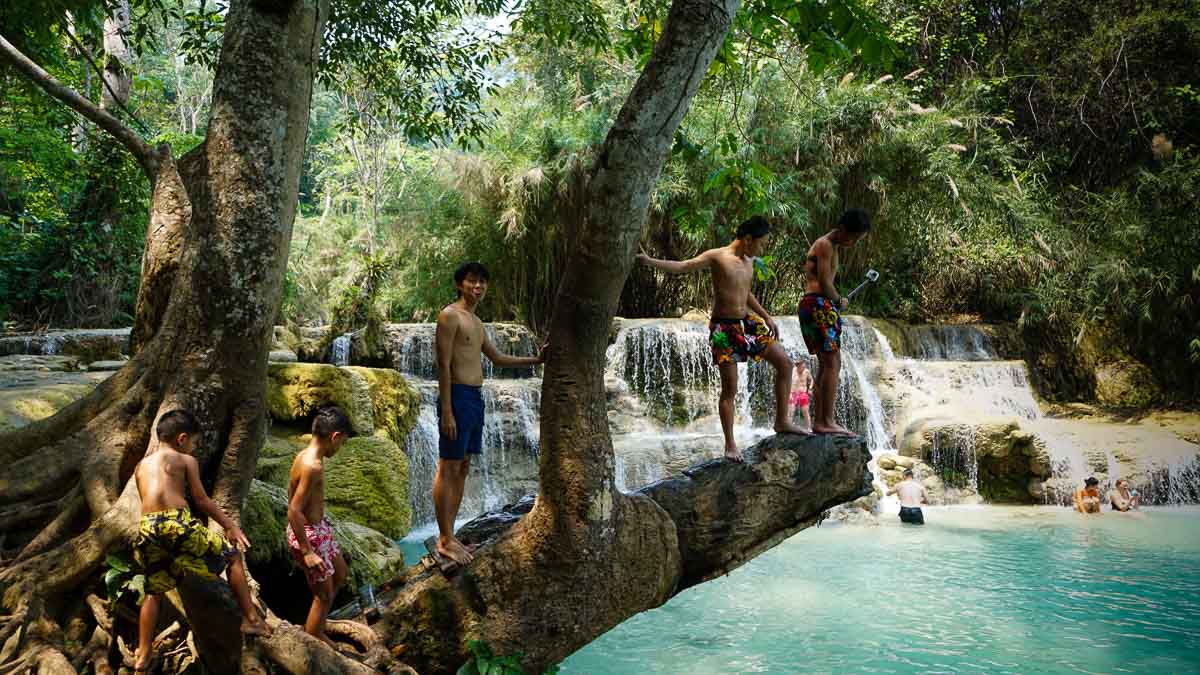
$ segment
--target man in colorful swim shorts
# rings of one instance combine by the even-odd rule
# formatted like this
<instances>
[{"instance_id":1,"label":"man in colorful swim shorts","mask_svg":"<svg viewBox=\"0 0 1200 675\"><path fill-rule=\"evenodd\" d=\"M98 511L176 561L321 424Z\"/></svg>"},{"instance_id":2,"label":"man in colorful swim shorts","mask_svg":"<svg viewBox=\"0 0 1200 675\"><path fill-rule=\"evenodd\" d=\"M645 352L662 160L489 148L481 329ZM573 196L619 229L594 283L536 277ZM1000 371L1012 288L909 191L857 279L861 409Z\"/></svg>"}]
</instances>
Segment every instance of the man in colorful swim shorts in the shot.
<instances>
[{"instance_id":1,"label":"man in colorful swim shorts","mask_svg":"<svg viewBox=\"0 0 1200 675\"><path fill-rule=\"evenodd\" d=\"M346 580L347 566L333 535L332 525L325 513L324 497L325 487L324 461L336 455L345 441L353 432L348 416L337 406L330 405L319 408L311 424L312 435L308 446L296 456L291 467L288 490L288 525L286 534L289 550L304 571L314 598L305 624L305 632L333 646L325 632L326 620L336 595Z\"/></svg>"},{"instance_id":2,"label":"man in colorful swim shorts","mask_svg":"<svg viewBox=\"0 0 1200 675\"><path fill-rule=\"evenodd\" d=\"M806 293L799 303L798 311L800 327L808 351L817 357L818 364L814 397L812 430L817 433L850 436L857 435L834 422L835 406L840 368L840 353L842 326L841 314L848 306L849 300L839 294L834 283L838 268L838 250L852 246L868 232L871 226L868 215L860 209L850 209L841 216L835 229L815 241L809 249L805 263Z\"/></svg>"},{"instance_id":3,"label":"man in colorful swim shorts","mask_svg":"<svg viewBox=\"0 0 1200 675\"><path fill-rule=\"evenodd\" d=\"M769 234L770 223L761 216L754 216L738 226L733 241L727 246L708 250L687 261L658 260L641 253L636 258L639 262L671 274L680 274L706 270L711 272L715 298L709 326L709 334L714 364L718 367L721 380L719 412L724 437L726 458L739 462L743 459L733 435L734 402L737 391L737 364L741 362L767 360L776 370L775 388L776 408L774 428L776 432L808 435L807 431L792 423L788 410L793 365L786 353L777 342L778 330L774 321L751 292L755 276L754 258L765 250Z\"/></svg>"},{"instance_id":4,"label":"man in colorful swim shorts","mask_svg":"<svg viewBox=\"0 0 1200 675\"><path fill-rule=\"evenodd\" d=\"M208 496L200 479L198 464L191 452L202 427L193 415L183 410L172 410L161 415L155 429L158 445L139 462L134 473L143 513L133 548L134 567L144 576L145 597L139 616L139 643L134 659L134 673L147 672L151 663L153 640L163 594L173 589L186 575L217 582L222 571L228 567L228 580L243 614L241 630L246 635L265 635L271 631L252 605L241 553L223 536L210 530L191 513L186 497L188 491L197 508L217 521L232 540L245 551L251 544L237 525Z\"/></svg>"},{"instance_id":5,"label":"man in colorful swim shorts","mask_svg":"<svg viewBox=\"0 0 1200 675\"><path fill-rule=\"evenodd\" d=\"M547 345L543 344L536 357L516 357L503 354L490 342L482 322L474 313L487 291L488 271L479 262L466 262L453 274L459 297L439 313L435 331L435 348L438 371L439 395L439 459L432 492L439 533L436 549L439 554L463 566L473 559L472 552L455 537L454 524L461 503L470 466L470 455L481 455L484 420L482 353L497 367L529 367L543 363Z\"/></svg>"}]
</instances>

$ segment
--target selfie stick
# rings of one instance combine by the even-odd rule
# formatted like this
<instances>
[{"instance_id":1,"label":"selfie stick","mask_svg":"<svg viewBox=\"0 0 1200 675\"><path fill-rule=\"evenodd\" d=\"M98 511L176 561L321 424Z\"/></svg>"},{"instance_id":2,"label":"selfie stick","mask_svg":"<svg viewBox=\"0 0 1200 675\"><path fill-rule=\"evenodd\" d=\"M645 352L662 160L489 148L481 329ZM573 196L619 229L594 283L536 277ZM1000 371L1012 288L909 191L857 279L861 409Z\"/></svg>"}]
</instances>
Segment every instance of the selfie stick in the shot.
<instances>
[{"instance_id":1,"label":"selfie stick","mask_svg":"<svg viewBox=\"0 0 1200 675\"><path fill-rule=\"evenodd\" d=\"M879 274L876 270L870 269L866 275L866 279L857 287L845 296L847 300L852 299L854 295L870 283L876 282L879 278Z\"/></svg>"}]
</instances>

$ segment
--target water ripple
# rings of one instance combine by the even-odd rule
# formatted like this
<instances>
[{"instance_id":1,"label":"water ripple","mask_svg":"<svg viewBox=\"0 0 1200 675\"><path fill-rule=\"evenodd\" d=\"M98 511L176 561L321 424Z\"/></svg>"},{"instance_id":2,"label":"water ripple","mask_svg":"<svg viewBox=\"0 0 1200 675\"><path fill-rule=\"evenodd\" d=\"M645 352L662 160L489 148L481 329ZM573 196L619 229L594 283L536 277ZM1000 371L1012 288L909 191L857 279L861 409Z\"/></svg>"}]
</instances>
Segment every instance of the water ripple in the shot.
<instances>
[{"instance_id":1,"label":"water ripple","mask_svg":"<svg viewBox=\"0 0 1200 675\"><path fill-rule=\"evenodd\" d=\"M725 673L866 672L871 673L1200 672L1200 514L1194 510L1154 510L1135 520L1117 516L1085 519L1060 508L929 509L926 528L911 528L888 522L878 527L826 526L805 531L728 576L687 591L663 607L632 618L563 662L563 673Z\"/></svg>"}]
</instances>

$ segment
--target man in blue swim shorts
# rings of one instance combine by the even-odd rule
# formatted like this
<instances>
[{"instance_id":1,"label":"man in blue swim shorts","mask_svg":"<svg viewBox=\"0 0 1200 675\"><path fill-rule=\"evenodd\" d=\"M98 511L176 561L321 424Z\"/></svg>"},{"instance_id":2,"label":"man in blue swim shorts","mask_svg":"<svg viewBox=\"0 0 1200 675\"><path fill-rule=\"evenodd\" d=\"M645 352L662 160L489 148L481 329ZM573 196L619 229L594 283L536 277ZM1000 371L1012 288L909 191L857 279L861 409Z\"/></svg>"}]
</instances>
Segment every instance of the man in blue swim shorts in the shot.
<instances>
[{"instance_id":1,"label":"man in blue swim shorts","mask_svg":"<svg viewBox=\"0 0 1200 675\"><path fill-rule=\"evenodd\" d=\"M500 353L487 337L483 324L474 312L487 291L488 271L479 262L469 262L459 266L454 276L459 298L439 312L436 326L435 343L439 388L439 461L433 485L433 499L439 531L437 550L439 554L460 564L468 564L472 559L471 552L454 536L454 523L461 504L471 456L481 454L484 422L482 353L497 367L535 366L544 362L545 344L534 357L514 357Z\"/></svg>"}]
</instances>

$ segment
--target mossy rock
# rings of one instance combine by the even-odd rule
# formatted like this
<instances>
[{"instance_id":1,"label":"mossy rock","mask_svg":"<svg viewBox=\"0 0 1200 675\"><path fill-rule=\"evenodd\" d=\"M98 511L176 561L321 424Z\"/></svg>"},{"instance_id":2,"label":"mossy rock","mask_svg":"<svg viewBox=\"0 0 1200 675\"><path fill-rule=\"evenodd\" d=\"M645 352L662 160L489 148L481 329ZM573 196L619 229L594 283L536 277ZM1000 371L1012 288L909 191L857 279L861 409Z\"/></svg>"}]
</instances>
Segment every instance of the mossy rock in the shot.
<instances>
[{"instance_id":1,"label":"mossy rock","mask_svg":"<svg viewBox=\"0 0 1200 675\"><path fill-rule=\"evenodd\" d=\"M267 399L269 411L274 420L288 422L302 421L310 417L320 407L327 404L334 404L343 408L353 419L353 384L348 373L337 367L325 364L291 363L273 363L268 365Z\"/></svg>"},{"instance_id":2,"label":"mossy rock","mask_svg":"<svg viewBox=\"0 0 1200 675\"><path fill-rule=\"evenodd\" d=\"M356 432L361 435L370 435L379 430L398 445L402 445L416 422L420 403L419 395L398 372L390 369L376 369L361 367L340 367L324 364L294 363L273 363L268 366L267 398L270 414L274 420L285 423L306 421L321 405L336 404L346 411Z\"/></svg>"},{"instance_id":3,"label":"mossy rock","mask_svg":"<svg viewBox=\"0 0 1200 675\"><path fill-rule=\"evenodd\" d=\"M389 439L375 436L349 439L335 457L328 460L327 473L326 502L330 511L339 516L377 530L394 539L401 539L411 528L412 515L409 501L408 460L401 448Z\"/></svg>"},{"instance_id":4,"label":"mossy rock","mask_svg":"<svg viewBox=\"0 0 1200 675\"><path fill-rule=\"evenodd\" d=\"M23 427L31 423L51 416L68 405L84 397L94 388L95 384L73 384L57 383L37 387L6 390L0 388L0 432L8 431Z\"/></svg>"},{"instance_id":5,"label":"mossy rock","mask_svg":"<svg viewBox=\"0 0 1200 675\"><path fill-rule=\"evenodd\" d=\"M379 531L395 539L402 538L411 528L412 515L409 499L408 459L401 448L385 436L354 437L345 442L337 455L326 460L326 503L329 513ZM256 477L286 491L293 459L307 444L308 435L283 437L274 429L264 444L256 471Z\"/></svg>"},{"instance_id":6,"label":"mossy rock","mask_svg":"<svg viewBox=\"0 0 1200 675\"><path fill-rule=\"evenodd\" d=\"M1102 404L1108 406L1146 408L1162 398L1162 392L1149 368L1143 364L1132 360L1121 360L1100 365L1095 370L1097 399Z\"/></svg>"},{"instance_id":7,"label":"mossy rock","mask_svg":"<svg viewBox=\"0 0 1200 675\"><path fill-rule=\"evenodd\" d=\"M362 377L367 383L373 411L373 421L376 432L385 431L388 437L398 445L403 445L416 422L421 401L419 394L405 379L400 373L394 370L360 367L348 367L344 370Z\"/></svg>"}]
</instances>

